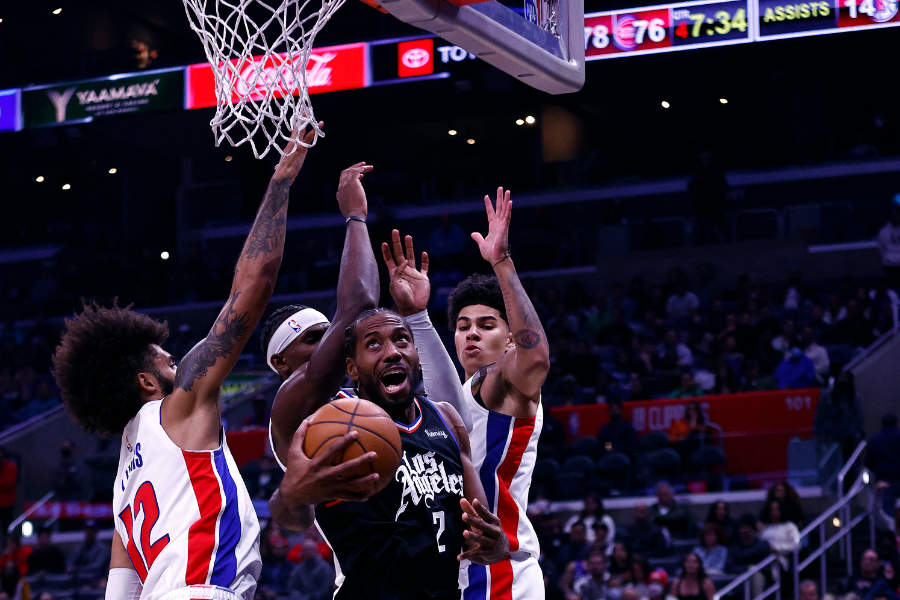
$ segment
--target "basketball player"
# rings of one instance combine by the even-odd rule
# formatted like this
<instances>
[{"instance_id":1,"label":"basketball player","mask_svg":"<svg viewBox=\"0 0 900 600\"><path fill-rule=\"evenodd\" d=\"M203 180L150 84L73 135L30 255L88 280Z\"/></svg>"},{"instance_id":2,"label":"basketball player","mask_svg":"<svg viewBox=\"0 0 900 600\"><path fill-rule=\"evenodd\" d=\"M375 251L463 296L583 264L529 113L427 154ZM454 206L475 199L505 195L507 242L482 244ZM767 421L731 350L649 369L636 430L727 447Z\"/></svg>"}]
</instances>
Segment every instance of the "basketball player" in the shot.
<instances>
[{"instance_id":1,"label":"basketball player","mask_svg":"<svg viewBox=\"0 0 900 600\"><path fill-rule=\"evenodd\" d=\"M309 307L290 305L278 309L266 320L261 335L262 350L270 368L284 380L275 397L269 427L270 441L276 461L284 469L291 439L303 420L333 397L346 377L344 354L344 332L360 312L377 304L380 292L378 270L365 221L367 214L367 199L361 180L373 167L359 162L342 172L337 194L339 208L346 221L345 240L337 288L337 309L332 323L321 312ZM304 476L313 494L293 499L303 504L316 504L324 500L365 500L373 489L373 475L348 479L344 476L371 458L365 455L333 467L329 464L332 453L342 452L356 438L354 433L336 443L329 454L312 463ZM277 491L270 501L270 512L280 525L289 529L306 529L302 524L291 521L288 507L280 501Z\"/></svg>"},{"instance_id":2,"label":"basketball player","mask_svg":"<svg viewBox=\"0 0 900 600\"><path fill-rule=\"evenodd\" d=\"M279 161L236 265L230 296L206 337L189 351L177 369L173 357L161 347L168 335L167 325L125 308L88 305L66 323L65 331L53 357L55 377L68 409L88 432L122 435L118 475L114 485L115 530L106 594L106 600L191 600L195 599L252 600L260 571L259 528L254 508L225 440L218 399L220 386L238 359L274 289L283 252L289 190L305 160L307 149L301 146ZM304 141L312 142L313 131L304 132Z\"/></svg>"},{"instance_id":3,"label":"basketball player","mask_svg":"<svg viewBox=\"0 0 900 600\"><path fill-rule=\"evenodd\" d=\"M337 599L459 599L459 559L486 565L508 557L508 543L496 516L486 510L484 491L472 463L468 435L462 420L450 404L414 394L420 381L418 354L411 334L400 315L384 308L365 310L345 332L346 369L360 397L375 402L392 417L401 435L402 459L394 478L385 488L364 502L323 502L314 507L315 522L335 556ZM281 497L301 520L311 523L314 509L293 501L297 488L306 485L291 475L295 471L303 472L310 461L302 449L308 426L308 420L296 431L288 451L287 473L280 489Z\"/></svg>"},{"instance_id":4,"label":"basketball player","mask_svg":"<svg viewBox=\"0 0 900 600\"><path fill-rule=\"evenodd\" d=\"M488 497L488 508L496 513L509 540L510 558L486 567L478 564L464 565L460 580L467 583L463 600L512 599L536 599L544 597L543 575L538 564L539 548L536 534L526 515L528 495L543 418L539 393L549 370L549 347L539 318L518 277L509 251L508 236L512 205L509 192L499 187L495 207L487 195L484 200L489 225L487 238L476 232L471 234L482 256L494 269L494 277L474 275L459 284L449 297L449 315L458 359L465 372L464 395L448 397L465 422L472 441L472 458ZM453 383L443 378L456 371L443 345L430 323L426 309L430 290L426 269L419 277L409 274L407 279L417 292L404 295L409 301L394 300L416 337L423 367L426 391L445 389ZM412 237L406 236L407 263L413 255ZM399 248L399 233L394 232L394 247Z\"/></svg>"}]
</instances>

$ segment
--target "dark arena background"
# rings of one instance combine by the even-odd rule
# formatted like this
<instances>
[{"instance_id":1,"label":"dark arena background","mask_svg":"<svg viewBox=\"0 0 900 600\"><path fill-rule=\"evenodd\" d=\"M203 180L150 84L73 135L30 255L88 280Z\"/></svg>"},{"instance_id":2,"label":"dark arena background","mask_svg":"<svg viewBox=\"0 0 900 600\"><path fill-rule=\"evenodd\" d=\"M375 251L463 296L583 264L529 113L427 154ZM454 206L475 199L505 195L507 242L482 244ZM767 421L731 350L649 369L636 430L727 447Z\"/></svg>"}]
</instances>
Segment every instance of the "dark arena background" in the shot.
<instances>
[{"instance_id":1,"label":"dark arena background","mask_svg":"<svg viewBox=\"0 0 900 600\"><path fill-rule=\"evenodd\" d=\"M490 271L468 234L486 230L482 198L502 185L512 190L511 254L550 340L551 369L542 392L544 421L527 509L539 537L547 599L659 600L666 597L897 600L900 589L900 435L895 414L900 410L900 104L897 86L900 17L896 0L785 2L774 0L723 0L643 6L620 0L585 0L586 80L577 93L551 95L536 91L451 44L350 0L320 33L315 47L342 47L312 101L325 129L292 188L284 256L272 304L304 303L332 316L345 226L334 198L341 169L360 160L376 167L365 179L370 237L377 248L396 226L431 255L431 319L455 357L446 315L449 290L470 273ZM227 296L236 260L278 156L256 160L246 147L215 146L209 126L215 101L206 58L179 2L7 1L0 3L0 535L0 600L103 599L114 520L111 483L116 479L120 439L87 435L68 415L50 370L65 318L80 310L82 300L125 305L169 323L168 350L179 360L206 332ZM263 568L255 598L325 599L333 590L331 550L316 532L283 531L270 518L267 502L282 478L266 438L271 404L280 380L267 368L256 331L220 393L227 440L260 517ZM715 588L695 597L681 589L693 551ZM400 59L410 46L428 51L430 58L411 67ZM392 305L383 268L381 304Z\"/></svg>"}]
</instances>

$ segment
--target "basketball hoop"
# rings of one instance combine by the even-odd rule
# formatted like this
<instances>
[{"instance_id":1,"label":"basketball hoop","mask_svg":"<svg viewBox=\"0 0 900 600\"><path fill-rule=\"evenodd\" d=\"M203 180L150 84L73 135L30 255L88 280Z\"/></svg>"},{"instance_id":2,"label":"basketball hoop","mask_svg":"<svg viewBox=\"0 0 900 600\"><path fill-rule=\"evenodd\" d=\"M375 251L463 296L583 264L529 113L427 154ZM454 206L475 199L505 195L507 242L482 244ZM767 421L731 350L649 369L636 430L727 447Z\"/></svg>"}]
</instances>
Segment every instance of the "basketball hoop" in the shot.
<instances>
[{"instance_id":1,"label":"basketball hoop","mask_svg":"<svg viewBox=\"0 0 900 600\"><path fill-rule=\"evenodd\" d=\"M233 147L249 143L255 157L262 158L273 148L282 155L292 130L310 126L316 132L310 147L324 134L318 126L308 93L307 68L313 43L317 34L341 5L344 0L183 0L190 25L200 39L215 76L216 113L210 123L217 147L226 139Z\"/></svg>"}]
</instances>

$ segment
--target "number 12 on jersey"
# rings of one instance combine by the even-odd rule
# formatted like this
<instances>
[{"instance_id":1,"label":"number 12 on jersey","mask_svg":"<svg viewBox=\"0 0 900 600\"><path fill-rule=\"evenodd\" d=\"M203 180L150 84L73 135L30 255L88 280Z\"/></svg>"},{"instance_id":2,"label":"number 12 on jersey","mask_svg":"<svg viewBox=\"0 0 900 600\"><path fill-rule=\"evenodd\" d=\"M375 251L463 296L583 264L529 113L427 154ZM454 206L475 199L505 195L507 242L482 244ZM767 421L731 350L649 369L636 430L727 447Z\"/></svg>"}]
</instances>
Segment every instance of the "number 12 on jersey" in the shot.
<instances>
[{"instance_id":1,"label":"number 12 on jersey","mask_svg":"<svg viewBox=\"0 0 900 600\"><path fill-rule=\"evenodd\" d=\"M135 495L133 506L128 504L119 515L128 534L128 538L125 542L127 553L141 581L145 581L148 571L157 557L168 544L170 540L169 534L162 535L154 542L150 542L151 532L159 517L159 507L154 488L150 482L146 481L138 489ZM144 516L140 532L140 539L136 541L133 529L135 521L142 511ZM140 541L140 550L137 546Z\"/></svg>"}]
</instances>

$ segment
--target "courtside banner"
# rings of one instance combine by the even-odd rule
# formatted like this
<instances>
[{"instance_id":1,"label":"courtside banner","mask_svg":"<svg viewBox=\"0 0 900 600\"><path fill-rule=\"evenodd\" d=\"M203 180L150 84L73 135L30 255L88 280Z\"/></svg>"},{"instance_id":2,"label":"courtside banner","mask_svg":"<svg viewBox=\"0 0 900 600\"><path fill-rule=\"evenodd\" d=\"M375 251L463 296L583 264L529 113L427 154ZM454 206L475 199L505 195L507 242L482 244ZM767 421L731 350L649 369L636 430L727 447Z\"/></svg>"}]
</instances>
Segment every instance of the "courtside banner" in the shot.
<instances>
[{"instance_id":1,"label":"courtside banner","mask_svg":"<svg viewBox=\"0 0 900 600\"><path fill-rule=\"evenodd\" d=\"M687 405L694 400L699 404L707 420L721 428L721 441L726 454L728 473L760 473L785 470L787 461L786 454L787 444L792 437L808 439L812 436L815 411L820 393L820 389L800 389L759 392L680 399L664 399L624 402L623 407L623 418L631 422L639 436L653 431L666 432L674 422L682 418ZM610 421L606 404L552 407L550 413L566 430L567 442L582 436L596 436L600 428Z\"/></svg>"},{"instance_id":2,"label":"courtside banner","mask_svg":"<svg viewBox=\"0 0 900 600\"><path fill-rule=\"evenodd\" d=\"M11 89L9 90L0 90L0 131L18 131L21 127L20 102L20 89Z\"/></svg>"},{"instance_id":3,"label":"courtside banner","mask_svg":"<svg viewBox=\"0 0 900 600\"><path fill-rule=\"evenodd\" d=\"M308 90L310 94L368 87L368 48L365 42L350 44L312 49L306 71ZM235 80L232 102L236 102L239 94L253 99L265 93L269 82L282 80L281 71L294 68L286 54L280 54L275 58L255 57L252 61L248 60L237 68L227 71ZM216 106L215 79L210 63L188 65L185 77L185 109L194 109ZM297 94L297 89L285 90L278 86L274 93L278 96L288 93Z\"/></svg>"},{"instance_id":4,"label":"courtside banner","mask_svg":"<svg viewBox=\"0 0 900 600\"><path fill-rule=\"evenodd\" d=\"M90 121L97 117L180 109L183 103L184 67L114 75L109 77L26 88L22 92L22 109L26 128Z\"/></svg>"}]
</instances>

